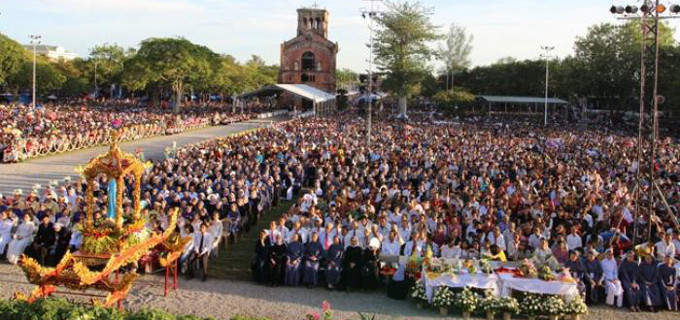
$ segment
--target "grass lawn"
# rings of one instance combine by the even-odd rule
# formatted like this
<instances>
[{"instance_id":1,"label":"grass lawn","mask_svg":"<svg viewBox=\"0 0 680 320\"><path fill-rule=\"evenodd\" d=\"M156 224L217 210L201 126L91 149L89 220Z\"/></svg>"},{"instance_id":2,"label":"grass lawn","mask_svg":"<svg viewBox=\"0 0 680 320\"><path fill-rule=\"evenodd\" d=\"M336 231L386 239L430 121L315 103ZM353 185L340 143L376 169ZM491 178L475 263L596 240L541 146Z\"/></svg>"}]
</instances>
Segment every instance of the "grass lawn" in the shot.
<instances>
[{"instance_id":1,"label":"grass lawn","mask_svg":"<svg viewBox=\"0 0 680 320\"><path fill-rule=\"evenodd\" d=\"M250 267L251 262L255 255L255 246L259 236L260 230L268 228L270 221L279 219L283 213L287 211L294 201L280 201L278 206L264 213L256 225L252 227L249 232L245 233L239 238L235 244L230 244L226 250L221 245L218 257L210 262L208 274L210 278L215 278L235 280L252 280L252 274Z\"/></svg>"}]
</instances>

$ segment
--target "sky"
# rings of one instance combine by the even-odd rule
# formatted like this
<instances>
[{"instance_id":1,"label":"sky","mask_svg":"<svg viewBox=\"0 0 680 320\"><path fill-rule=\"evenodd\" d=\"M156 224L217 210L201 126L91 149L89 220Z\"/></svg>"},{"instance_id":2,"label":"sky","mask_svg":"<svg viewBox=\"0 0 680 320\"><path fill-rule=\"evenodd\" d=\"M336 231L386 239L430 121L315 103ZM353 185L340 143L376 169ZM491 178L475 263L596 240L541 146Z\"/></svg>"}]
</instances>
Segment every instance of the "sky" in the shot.
<instances>
[{"instance_id":1,"label":"sky","mask_svg":"<svg viewBox=\"0 0 680 320\"><path fill-rule=\"evenodd\" d=\"M150 37L171 37L180 36L209 47L219 53L228 53L245 62L253 53L262 57L270 64L279 64L280 44L296 35L296 8L313 6L315 0L40 0L0 0L0 32L22 43L27 43L29 34L40 34L44 44L59 45L86 58L90 48L98 44L115 43L125 47L136 47L143 40ZM506 56L524 59L538 58L541 54L540 47L546 45L555 47L554 55L564 57L572 53L575 37L585 35L589 26L605 22L620 23L608 11L612 4L634 4L639 1L605 0L420 0L423 5L433 9L432 21L444 32L452 22L462 26L474 37L471 61L473 66L486 65ZM365 0L316 0L316 5L330 11L329 39L339 43L338 66L361 72L366 70L369 50L366 45L369 39L368 24L361 16L361 9L370 7L370 2ZM680 22L674 21L670 24L677 29ZM433 61L432 66L437 69L438 63Z\"/></svg>"}]
</instances>

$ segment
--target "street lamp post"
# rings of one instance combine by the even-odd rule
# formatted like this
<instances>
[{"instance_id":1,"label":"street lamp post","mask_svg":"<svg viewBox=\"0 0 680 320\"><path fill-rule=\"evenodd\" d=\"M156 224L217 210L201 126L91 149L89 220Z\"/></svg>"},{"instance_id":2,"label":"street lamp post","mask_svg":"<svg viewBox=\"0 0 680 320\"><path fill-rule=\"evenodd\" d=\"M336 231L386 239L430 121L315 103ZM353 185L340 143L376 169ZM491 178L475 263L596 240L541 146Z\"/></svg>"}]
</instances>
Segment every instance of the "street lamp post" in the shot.
<instances>
[{"instance_id":1,"label":"street lamp post","mask_svg":"<svg viewBox=\"0 0 680 320\"><path fill-rule=\"evenodd\" d=\"M29 38L30 38L30 42L33 46L33 60L32 83L32 107L35 108L36 106L36 60L37 54L36 52L37 48L36 48L39 43L40 45L41 40L41 36L39 35L30 35Z\"/></svg>"},{"instance_id":2,"label":"street lamp post","mask_svg":"<svg viewBox=\"0 0 680 320\"><path fill-rule=\"evenodd\" d=\"M375 18L380 12L376 6L376 2L382 2L382 0L363 0L368 1L372 4L370 10L365 9L365 8L361 10L362 16L365 20L368 16L369 22L369 33L370 31L369 48L370 51L369 56L368 83L368 99L367 132L367 146L370 146L371 142L372 122L372 90L373 82L372 84L373 52L374 43L373 30L374 32L373 23Z\"/></svg>"},{"instance_id":3,"label":"street lamp post","mask_svg":"<svg viewBox=\"0 0 680 320\"><path fill-rule=\"evenodd\" d=\"M549 82L549 67L550 57L551 59L550 52L555 49L554 48L553 46L542 46L541 48L544 52L545 53L541 56L545 58L546 62L545 88L545 94L544 117L544 126L547 126L548 104Z\"/></svg>"},{"instance_id":4,"label":"street lamp post","mask_svg":"<svg viewBox=\"0 0 680 320\"><path fill-rule=\"evenodd\" d=\"M99 96L98 95L97 70L98 63L95 59L94 66L94 97L95 99Z\"/></svg>"}]
</instances>

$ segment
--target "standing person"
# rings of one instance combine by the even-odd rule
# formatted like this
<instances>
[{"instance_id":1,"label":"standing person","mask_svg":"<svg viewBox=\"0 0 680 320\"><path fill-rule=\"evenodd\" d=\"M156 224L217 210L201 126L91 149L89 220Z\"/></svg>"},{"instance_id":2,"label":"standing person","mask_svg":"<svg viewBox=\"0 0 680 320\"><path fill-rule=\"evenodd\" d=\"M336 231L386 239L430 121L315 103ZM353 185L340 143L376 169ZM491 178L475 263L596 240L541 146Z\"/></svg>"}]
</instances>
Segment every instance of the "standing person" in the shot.
<instances>
[{"instance_id":1,"label":"standing person","mask_svg":"<svg viewBox=\"0 0 680 320\"><path fill-rule=\"evenodd\" d=\"M193 279L196 270L199 265L202 271L202 281L206 281L210 252L212 248L212 236L210 232L208 232L208 226L205 222L200 225L200 231L194 234L193 243L194 244L192 256L190 260L190 270L189 277Z\"/></svg>"},{"instance_id":2,"label":"standing person","mask_svg":"<svg viewBox=\"0 0 680 320\"><path fill-rule=\"evenodd\" d=\"M602 271L603 269L606 298L606 304L609 306L613 306L616 299L616 306L620 308L623 304L623 290L619 276L618 267L612 249L608 249L605 253L605 258L601 261Z\"/></svg>"},{"instance_id":3,"label":"standing person","mask_svg":"<svg viewBox=\"0 0 680 320\"><path fill-rule=\"evenodd\" d=\"M337 234L333 238L333 243L327 251L326 281L329 289L334 289L340 284L342 268L342 263L344 251L343 247L340 243L340 238Z\"/></svg>"},{"instance_id":4,"label":"standing person","mask_svg":"<svg viewBox=\"0 0 680 320\"><path fill-rule=\"evenodd\" d=\"M31 214L25 213L23 218L23 222L19 226L16 231L14 235L14 239L10 242L7 251L7 260L12 264L17 264L20 256L28 246L31 242L33 238L33 234L36 228L32 218Z\"/></svg>"},{"instance_id":5,"label":"standing person","mask_svg":"<svg viewBox=\"0 0 680 320\"><path fill-rule=\"evenodd\" d=\"M318 271L319 269L321 256L323 252L322 246L319 242L319 237L318 233L314 232L311 237L311 240L305 245L304 252L304 256L303 283L307 285L310 288L315 287L318 282Z\"/></svg>"},{"instance_id":6,"label":"standing person","mask_svg":"<svg viewBox=\"0 0 680 320\"><path fill-rule=\"evenodd\" d=\"M13 226L14 222L12 220L10 216L10 210L6 210L1 213L0 219L0 256L4 256L6 249L8 245L12 239L12 233L11 233Z\"/></svg>"},{"instance_id":7,"label":"standing person","mask_svg":"<svg viewBox=\"0 0 680 320\"><path fill-rule=\"evenodd\" d=\"M297 286L300 281L300 267L303 251L302 243L300 242L300 238L299 234L295 233L291 236L291 240L287 247L287 259L284 284L288 286Z\"/></svg>"},{"instance_id":8,"label":"standing person","mask_svg":"<svg viewBox=\"0 0 680 320\"><path fill-rule=\"evenodd\" d=\"M361 266L363 253L361 248L359 245L359 240L357 236L353 236L350 241L350 246L346 250L344 256L343 274L343 278L348 290L356 289L361 287L361 275L360 268Z\"/></svg>"},{"instance_id":9,"label":"standing person","mask_svg":"<svg viewBox=\"0 0 680 320\"><path fill-rule=\"evenodd\" d=\"M597 258L599 253L593 249L588 251L587 252L586 259L584 263L585 270L584 279L584 283L586 287L586 294L591 304L595 304L599 303L599 292L603 285L604 280L604 276L602 267L600 263Z\"/></svg>"},{"instance_id":10,"label":"standing person","mask_svg":"<svg viewBox=\"0 0 680 320\"><path fill-rule=\"evenodd\" d=\"M287 249L281 234L277 234L275 237L275 244L271 246L268 265L267 271L268 273L268 284L273 287L274 286L278 286L282 281L284 273L284 267L286 263L287 257L286 258Z\"/></svg>"},{"instance_id":11,"label":"standing person","mask_svg":"<svg viewBox=\"0 0 680 320\"><path fill-rule=\"evenodd\" d=\"M256 281L261 283L265 281L265 269L270 253L270 246L268 236L266 230L261 230L259 240L257 241L255 249L256 255L254 263L254 276Z\"/></svg>"},{"instance_id":12,"label":"standing person","mask_svg":"<svg viewBox=\"0 0 680 320\"><path fill-rule=\"evenodd\" d=\"M621 261L619 268L619 278L622 286L629 306L632 311L635 312L641 311L639 307L641 295L641 289L638 280L639 267L633 250L627 252L625 259Z\"/></svg>"},{"instance_id":13,"label":"standing person","mask_svg":"<svg viewBox=\"0 0 680 320\"><path fill-rule=\"evenodd\" d=\"M658 284L659 283L657 262L656 262L651 254L645 256L643 261L639 266L639 276L638 282L640 286L641 296L641 301L648 307L651 312L655 312L654 308L659 305L661 305L661 299Z\"/></svg>"},{"instance_id":14,"label":"standing person","mask_svg":"<svg viewBox=\"0 0 680 320\"><path fill-rule=\"evenodd\" d=\"M662 299L665 303L668 309L672 311L678 311L678 305L677 301L678 297L677 292L677 270L674 266L674 258L669 255L666 255L665 260L663 264L659 266L659 270L658 272L662 294Z\"/></svg>"}]
</instances>

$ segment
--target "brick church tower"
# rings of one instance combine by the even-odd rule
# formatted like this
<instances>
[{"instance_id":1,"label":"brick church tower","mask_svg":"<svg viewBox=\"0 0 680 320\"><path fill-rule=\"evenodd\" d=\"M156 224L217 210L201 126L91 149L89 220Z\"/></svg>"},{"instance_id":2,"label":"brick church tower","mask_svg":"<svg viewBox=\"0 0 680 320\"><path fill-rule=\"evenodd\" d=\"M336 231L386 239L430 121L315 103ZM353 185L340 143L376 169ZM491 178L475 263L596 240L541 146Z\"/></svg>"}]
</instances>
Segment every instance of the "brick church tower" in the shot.
<instances>
[{"instance_id":1,"label":"brick church tower","mask_svg":"<svg viewBox=\"0 0 680 320\"><path fill-rule=\"evenodd\" d=\"M329 12L323 9L311 8L297 9L298 15L297 37L281 44L281 56L279 78L279 83L292 84L306 84L330 93L335 93L336 87L336 58L338 50L338 44L327 39L328 34Z\"/></svg>"}]
</instances>

